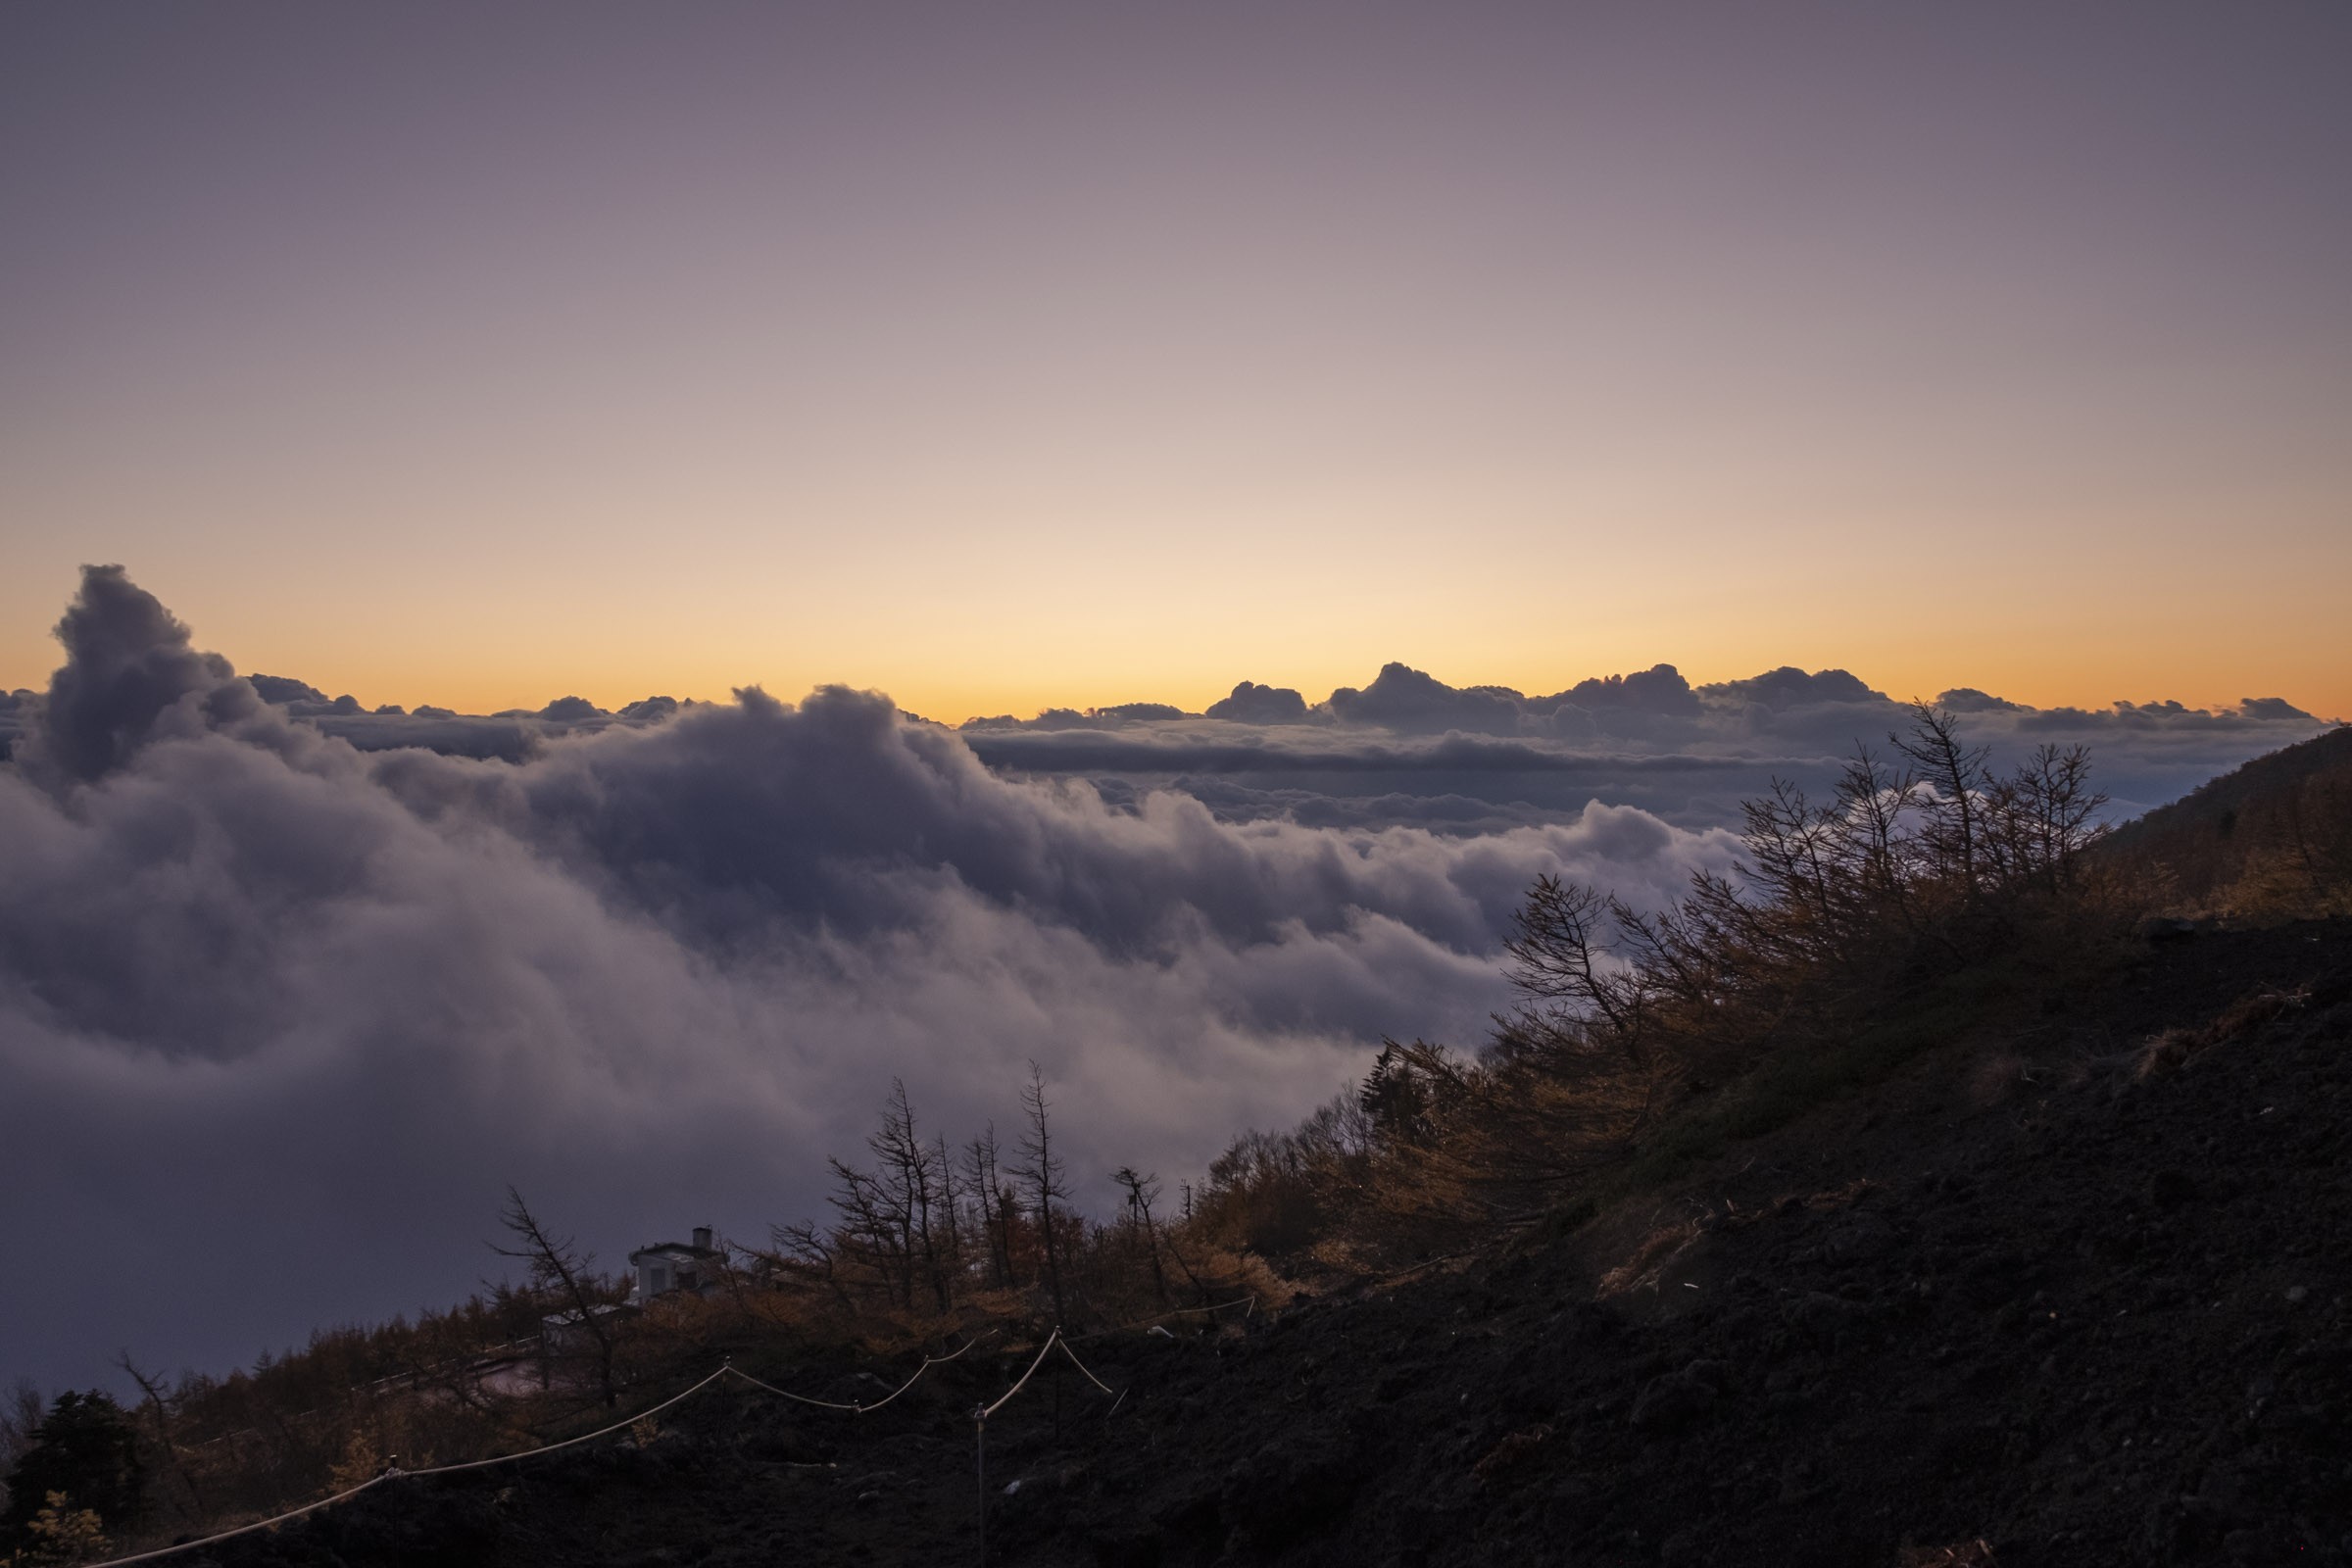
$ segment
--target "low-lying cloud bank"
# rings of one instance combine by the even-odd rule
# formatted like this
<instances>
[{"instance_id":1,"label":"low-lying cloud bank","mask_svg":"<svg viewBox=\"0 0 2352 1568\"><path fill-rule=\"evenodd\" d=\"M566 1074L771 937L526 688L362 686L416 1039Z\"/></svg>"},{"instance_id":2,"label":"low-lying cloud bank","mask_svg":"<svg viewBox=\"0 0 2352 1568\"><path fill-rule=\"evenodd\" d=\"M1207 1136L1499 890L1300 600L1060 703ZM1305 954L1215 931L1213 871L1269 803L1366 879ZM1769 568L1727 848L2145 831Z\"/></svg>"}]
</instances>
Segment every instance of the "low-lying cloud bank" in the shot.
<instances>
[{"instance_id":1,"label":"low-lying cloud bank","mask_svg":"<svg viewBox=\"0 0 2352 1568\"><path fill-rule=\"evenodd\" d=\"M1844 672L1788 671L1694 690L1668 666L1543 697L1443 684L1397 665L1322 703L1248 682L1202 716L1149 704L948 729L900 713L883 696L828 687L792 706L748 687L726 705L649 700L612 714L570 697L529 713L372 712L288 678L238 675L117 568L94 568L57 631L68 655L48 689L0 701L0 1177L10 1189L0 1246L39 1264L40 1287L0 1294L0 1374L93 1381L115 1349L216 1368L326 1323L455 1298L489 1265L478 1248L509 1181L607 1254L703 1221L747 1238L820 1208L824 1154L855 1149L893 1074L906 1078L928 1124L958 1138L1009 1113L1028 1059L1044 1066L1082 1184L1123 1163L1193 1173L1241 1126L1284 1123L1355 1077L1383 1033L1475 1040L1499 1004L1498 941L1528 883L1556 871L1654 904L1734 856L1730 810L1773 773L1811 780L1903 710ZM2044 713L1965 691L1943 697L1997 748L2088 739L2108 789L2144 805L2319 726L2281 702L2206 714L2165 705Z\"/></svg>"},{"instance_id":2,"label":"low-lying cloud bank","mask_svg":"<svg viewBox=\"0 0 2352 1568\"><path fill-rule=\"evenodd\" d=\"M1878 746L1908 722L1908 707L1843 670L1776 669L1746 679L1693 687L1673 665L1584 681L1560 693L1531 697L1501 686L1455 688L1394 662L1364 689L1343 688L1311 706L1299 692L1246 681L1200 716L1136 718L1141 706L973 720L961 732L990 765L1043 774L1108 774L1192 793L1231 818L1280 814L1296 820L1416 823L1440 831L1480 831L1575 808L1593 796L1640 806L1683 826L1703 827L1736 821L1738 803L1775 775L1822 788L1860 740ZM2117 816L2136 814L2245 760L2316 733L2323 721L2279 698L2251 698L2229 710L2202 710L2172 702L2037 710L1969 688L1941 692L1934 702L1964 716L1967 734L2010 759L2045 742L2090 745Z\"/></svg>"},{"instance_id":3,"label":"low-lying cloud bank","mask_svg":"<svg viewBox=\"0 0 2352 1568\"><path fill-rule=\"evenodd\" d=\"M1244 682L1200 714L1153 702L968 720L956 732L975 757L1001 773L1088 780L1103 800L1124 808L1154 792L1189 794L1225 821L1283 820L1310 826L1417 826L1452 836L1553 821L1596 798L1639 807L1682 827L1702 828L1736 822L1738 804L1775 775L1824 787L1858 740L1878 745L1907 722L1907 706L1839 668L1813 672L1786 666L1740 680L1693 686L1672 665L1586 680L1561 692L1534 697L1494 685L1457 688L1395 662L1363 689L1342 688L1316 704L1296 690ZM2229 710L2197 710L2170 701L2040 710L1966 687L1938 693L1936 703L1962 715L1969 735L2010 760L2044 742L2089 744L2117 818L2139 813L2258 754L2309 737L2326 724L2280 697L2247 698ZM421 748L448 755L523 763L562 740L660 723L698 706L659 695L608 711L574 696L492 715L462 715L440 708L371 710L290 678L251 676L258 695L290 716L365 751ZM28 728L40 698L0 693L0 755Z\"/></svg>"},{"instance_id":4,"label":"low-lying cloud bank","mask_svg":"<svg viewBox=\"0 0 2352 1568\"><path fill-rule=\"evenodd\" d=\"M1553 870L1657 899L1732 855L1731 839L1611 804L1474 834L1221 816L1194 796L993 772L958 734L905 718L881 696L827 688L794 707L748 688L733 701L634 717L521 718L516 760L414 743L362 749L332 726L365 720L379 740L419 714L362 714L236 673L116 568L92 569L58 631L69 656L46 693L12 704L13 756L0 777L0 1177L16 1196L0 1225L9 1255L40 1258L41 1287L0 1296L1 1372L91 1381L119 1346L151 1359L218 1367L326 1323L462 1296L489 1262L478 1247L509 1180L607 1253L705 1221L746 1236L818 1208L823 1155L853 1148L896 1073L931 1125L960 1136L1009 1112L1027 1059L1042 1063L1081 1181L1127 1163L1193 1172L1240 1126L1283 1122L1345 1085L1383 1032L1475 1038L1501 996L1494 956L1505 920L1531 879Z\"/></svg>"}]
</instances>

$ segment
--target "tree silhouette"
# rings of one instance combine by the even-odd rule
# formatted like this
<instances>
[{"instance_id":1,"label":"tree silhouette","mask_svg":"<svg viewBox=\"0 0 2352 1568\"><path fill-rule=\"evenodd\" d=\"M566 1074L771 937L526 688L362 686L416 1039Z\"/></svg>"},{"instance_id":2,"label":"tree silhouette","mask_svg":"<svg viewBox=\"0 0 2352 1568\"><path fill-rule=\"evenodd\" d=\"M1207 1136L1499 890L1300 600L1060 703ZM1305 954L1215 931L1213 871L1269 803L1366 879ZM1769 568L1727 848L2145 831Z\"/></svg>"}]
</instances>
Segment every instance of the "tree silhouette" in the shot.
<instances>
[{"instance_id":1,"label":"tree silhouette","mask_svg":"<svg viewBox=\"0 0 2352 1568\"><path fill-rule=\"evenodd\" d=\"M508 1248L492 1244L493 1251L527 1264L534 1291L564 1303L564 1327L577 1329L590 1348L592 1363L603 1402L610 1407L619 1402L615 1372L617 1342L611 1316L610 1291L601 1287L593 1273L594 1255L580 1250L571 1237L555 1237L529 1209L519 1191L510 1185L507 1205L499 1218L515 1243Z\"/></svg>"},{"instance_id":2,"label":"tree silhouette","mask_svg":"<svg viewBox=\"0 0 2352 1568\"><path fill-rule=\"evenodd\" d=\"M8 1475L9 1503L0 1525L8 1542L21 1549L33 1547L32 1523L46 1506L92 1510L108 1525L120 1525L136 1518L143 1500L144 1479L138 1455L135 1430L128 1415L105 1392L59 1394ZM51 1494L62 1494L67 1504L52 1505Z\"/></svg>"},{"instance_id":3,"label":"tree silhouette","mask_svg":"<svg viewBox=\"0 0 2352 1568\"><path fill-rule=\"evenodd\" d=\"M1021 1100L1026 1122L1020 1142L1022 1163L1008 1172L1027 1186L1040 1229L1046 1279L1058 1324L1065 1319L1065 1299L1054 1214L1056 1206L1067 1201L1066 1173L1062 1158L1054 1152L1049 1116L1050 1106L1041 1068L1031 1060L1029 1083L1022 1089Z\"/></svg>"}]
</instances>

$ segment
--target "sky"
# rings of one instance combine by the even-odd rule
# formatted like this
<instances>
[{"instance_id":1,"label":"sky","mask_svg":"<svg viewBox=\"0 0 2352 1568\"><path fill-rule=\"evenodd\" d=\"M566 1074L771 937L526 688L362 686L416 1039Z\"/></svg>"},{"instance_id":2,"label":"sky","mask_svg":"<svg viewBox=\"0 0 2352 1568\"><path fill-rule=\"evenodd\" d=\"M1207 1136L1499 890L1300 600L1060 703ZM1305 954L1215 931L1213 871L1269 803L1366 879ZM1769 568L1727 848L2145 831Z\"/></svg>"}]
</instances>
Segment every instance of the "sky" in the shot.
<instances>
[{"instance_id":1,"label":"sky","mask_svg":"<svg viewBox=\"0 0 2352 1568\"><path fill-rule=\"evenodd\" d=\"M1323 693L1398 660L1449 682L1545 691L1668 661L1701 683L1785 664L1847 668L1898 698L1971 686L2042 707L2278 696L2320 714L2352 713L2352 341L2347 15L2337 6L56 6L8 7L0 39L0 687L41 688L57 657L45 633L83 564L120 562L248 669L286 673L364 701L474 710L846 683L939 719L1150 700L1199 710L1244 678Z\"/></svg>"}]
</instances>

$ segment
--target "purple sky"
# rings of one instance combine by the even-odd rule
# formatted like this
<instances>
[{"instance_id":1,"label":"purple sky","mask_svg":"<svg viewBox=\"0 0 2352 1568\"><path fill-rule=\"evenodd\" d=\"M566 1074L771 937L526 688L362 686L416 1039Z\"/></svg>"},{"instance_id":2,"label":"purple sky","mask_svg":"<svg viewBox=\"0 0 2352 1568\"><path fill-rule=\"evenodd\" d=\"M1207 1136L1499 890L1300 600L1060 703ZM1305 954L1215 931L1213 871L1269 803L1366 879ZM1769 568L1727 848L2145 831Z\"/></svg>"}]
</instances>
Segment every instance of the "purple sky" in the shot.
<instances>
[{"instance_id":1,"label":"purple sky","mask_svg":"<svg viewBox=\"0 0 2352 1568\"><path fill-rule=\"evenodd\" d=\"M941 716L1152 698L1196 707L1245 675L1321 691L1397 657L1449 678L1542 688L1673 659L1699 679L1840 663L1898 693L1965 682L2041 703L2281 694L2319 711L2352 710L2352 645L2328 596L2352 570L2352 310L2348 16L2335 6L1611 7L138 7L16 6L0 19L0 497L12 568L0 584L0 685L37 686L54 659L40 632L79 562L121 560L241 657L367 699L478 708L848 679ZM1921 616L1923 588L1969 606L1960 617Z\"/></svg>"}]
</instances>

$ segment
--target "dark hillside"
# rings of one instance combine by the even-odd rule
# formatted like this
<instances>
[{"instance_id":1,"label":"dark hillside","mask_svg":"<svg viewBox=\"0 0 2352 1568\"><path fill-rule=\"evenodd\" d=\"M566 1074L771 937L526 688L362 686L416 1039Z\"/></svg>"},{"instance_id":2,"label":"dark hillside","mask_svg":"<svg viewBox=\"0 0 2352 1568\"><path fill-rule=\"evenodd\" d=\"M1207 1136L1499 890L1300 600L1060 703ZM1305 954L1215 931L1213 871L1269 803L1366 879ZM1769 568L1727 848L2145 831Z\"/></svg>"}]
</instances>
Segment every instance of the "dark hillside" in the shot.
<instances>
[{"instance_id":1,"label":"dark hillside","mask_svg":"<svg viewBox=\"0 0 2352 1568\"><path fill-rule=\"evenodd\" d=\"M2248 915L2344 913L2352 896L2352 727L2341 727L2259 758L2119 828L2102 846L2107 855L2142 858L2168 868L2173 896L2185 911Z\"/></svg>"},{"instance_id":2,"label":"dark hillside","mask_svg":"<svg viewBox=\"0 0 2352 1568\"><path fill-rule=\"evenodd\" d=\"M2352 1477L2339 1450L2352 1390L2352 923L2330 922L2184 936L2041 1021L1950 1040L1878 1083L1729 1152L1563 1237L1519 1240L1385 1286L1362 1286L1207 1333L1103 1335L1079 1347L1117 1403L1065 1373L1057 1399L1045 1374L989 1424L990 1561L1038 1564L1376 1563L1902 1563L2352 1562ZM182 1560L236 1565L974 1562L973 1406L1008 1387L1030 1353L1008 1350L941 1368L894 1407L863 1419L713 1388L662 1416L657 1433L462 1476L389 1484L318 1518ZM840 1388L841 1369L807 1368L798 1387Z\"/></svg>"}]
</instances>

